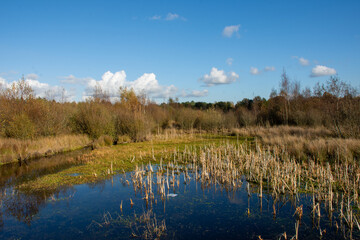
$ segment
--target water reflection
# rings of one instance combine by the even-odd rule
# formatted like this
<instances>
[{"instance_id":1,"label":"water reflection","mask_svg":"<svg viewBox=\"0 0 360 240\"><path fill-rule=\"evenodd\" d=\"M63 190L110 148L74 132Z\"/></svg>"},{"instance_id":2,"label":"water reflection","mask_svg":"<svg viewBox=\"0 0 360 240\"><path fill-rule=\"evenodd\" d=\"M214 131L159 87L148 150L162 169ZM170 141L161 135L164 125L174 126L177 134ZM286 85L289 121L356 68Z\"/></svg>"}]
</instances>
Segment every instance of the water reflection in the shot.
<instances>
[{"instance_id":1,"label":"water reflection","mask_svg":"<svg viewBox=\"0 0 360 240\"><path fill-rule=\"evenodd\" d=\"M85 153L89 151L89 149L82 149L76 151L70 152L49 157L45 157L33 160L29 160L25 163L13 163L4 165L0 167L0 189L5 189L25 181L29 180L48 174L54 173L67 168L76 164L80 163L78 157Z\"/></svg>"},{"instance_id":2,"label":"water reflection","mask_svg":"<svg viewBox=\"0 0 360 240\"><path fill-rule=\"evenodd\" d=\"M42 207L46 206L49 198L53 198L60 195L64 192L68 192L69 188L65 188L49 191L48 190L32 192L18 192L15 187L19 184L32 179L60 171L80 163L78 157L90 150L87 149L80 150L58 155L38 159L29 161L29 160L25 163L14 163L5 165L0 167L0 231L4 226L4 217L13 216L20 222L30 225L33 219L38 213Z\"/></svg>"},{"instance_id":3,"label":"water reflection","mask_svg":"<svg viewBox=\"0 0 360 240\"><path fill-rule=\"evenodd\" d=\"M262 189L262 197L259 197L260 187L256 184L248 183L243 176L231 187L214 179L208 178L200 170L192 171L173 166L167 171L167 166L163 166L162 173L159 175L160 167L156 165L151 168L140 168L136 171L116 176L104 181L67 188L53 192L21 193L11 188L1 191L0 226L0 238L15 238L36 239L41 238L60 239L66 238L93 239L105 238L110 239L127 239L132 236L144 238L158 236L165 239L224 239L258 239L259 234L264 239L284 239L284 235L289 239L297 234L299 239L349 239L351 234L345 224L341 222L337 212L329 212L321 202L321 218L316 215L312 208L312 196L305 194L292 195L288 194L273 196L266 188ZM295 212L302 205L302 214L301 218ZM360 238L359 231L354 231L352 238Z\"/></svg>"}]
</instances>

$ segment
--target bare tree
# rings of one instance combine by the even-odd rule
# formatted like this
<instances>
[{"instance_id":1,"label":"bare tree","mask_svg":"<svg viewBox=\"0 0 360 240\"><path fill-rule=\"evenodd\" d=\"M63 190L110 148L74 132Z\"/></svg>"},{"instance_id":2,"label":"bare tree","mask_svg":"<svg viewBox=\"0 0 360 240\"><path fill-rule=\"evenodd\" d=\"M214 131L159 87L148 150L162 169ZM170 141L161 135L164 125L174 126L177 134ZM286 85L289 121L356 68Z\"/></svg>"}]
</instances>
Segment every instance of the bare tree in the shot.
<instances>
[{"instance_id":1,"label":"bare tree","mask_svg":"<svg viewBox=\"0 0 360 240\"><path fill-rule=\"evenodd\" d=\"M280 89L280 96L284 97L285 101L284 100L285 118L285 123L288 124L289 117L290 101L290 81L288 76L286 73L285 68L281 76Z\"/></svg>"}]
</instances>

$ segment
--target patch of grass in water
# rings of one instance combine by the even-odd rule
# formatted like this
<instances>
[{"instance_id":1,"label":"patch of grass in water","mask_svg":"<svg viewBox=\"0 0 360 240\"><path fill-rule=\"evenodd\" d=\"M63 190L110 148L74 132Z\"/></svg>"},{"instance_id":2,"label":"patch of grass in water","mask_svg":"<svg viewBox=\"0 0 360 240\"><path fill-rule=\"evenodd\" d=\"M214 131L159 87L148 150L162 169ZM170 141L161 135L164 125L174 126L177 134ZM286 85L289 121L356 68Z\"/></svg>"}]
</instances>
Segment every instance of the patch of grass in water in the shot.
<instances>
[{"instance_id":1,"label":"patch of grass in water","mask_svg":"<svg viewBox=\"0 0 360 240\"><path fill-rule=\"evenodd\" d=\"M127 171L133 170L137 164L159 163L163 154L170 154L176 149L182 150L187 146L200 146L211 143L218 145L222 144L227 141L245 141L244 138L240 140L233 136L219 136L209 137L202 135L195 135L190 137L175 139L147 141L148 142L129 143L97 149L80 157L81 164L74 166L53 174L49 174L41 177L21 184L17 188L23 191L50 191L55 190L61 187L87 183L92 183L109 178L113 175Z\"/></svg>"}]
</instances>

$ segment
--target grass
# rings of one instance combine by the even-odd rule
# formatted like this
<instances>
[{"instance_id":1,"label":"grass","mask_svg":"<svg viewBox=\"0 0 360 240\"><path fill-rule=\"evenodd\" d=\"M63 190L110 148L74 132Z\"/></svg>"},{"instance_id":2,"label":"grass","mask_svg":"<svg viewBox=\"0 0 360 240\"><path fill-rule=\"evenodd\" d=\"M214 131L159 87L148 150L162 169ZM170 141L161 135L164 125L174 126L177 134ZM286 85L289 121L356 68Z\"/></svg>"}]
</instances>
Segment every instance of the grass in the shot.
<instances>
[{"instance_id":1,"label":"grass","mask_svg":"<svg viewBox=\"0 0 360 240\"><path fill-rule=\"evenodd\" d=\"M263 197L262 191L263 185L268 187L263 189L274 199L273 214L276 218L276 202L283 196L290 195L296 199L302 193L308 193L313 198L312 205L313 220L326 216L321 211L325 210L330 220L339 221L350 230L350 240L352 232L356 226L360 231L359 216L360 200L359 196L360 182L360 168L356 162L350 160L333 164L318 162L311 160L301 162L275 146L272 148L268 146L264 148L258 146L254 149L243 143L238 144L230 141L218 145L213 143L206 145L190 146L185 149L176 151L169 157L169 163L164 166L160 165L156 173L156 182L151 179L154 177L151 165L137 167L130 177L135 192L139 192L147 202L154 201L156 192L164 199L169 190L175 188L179 189L180 180L180 174L183 173L184 183L190 179L200 182L202 188L213 186L227 192L234 192L243 185L242 177L246 176L248 197L251 197L250 183L257 184L256 191L259 198ZM292 239L298 239L298 233L303 212L303 205L295 205L296 210L293 216L297 217L295 225L296 233ZM320 236L324 233L319 226ZM154 192L154 182L158 186ZM188 179L188 173L193 173ZM247 214L250 215L250 207Z\"/></svg>"},{"instance_id":2,"label":"grass","mask_svg":"<svg viewBox=\"0 0 360 240\"><path fill-rule=\"evenodd\" d=\"M92 141L85 135L64 135L60 136L44 137L34 140L23 140L7 138L0 138L0 165L16 161L20 156L22 159L26 157L33 158L44 156L48 156L63 152L75 150L83 147L89 144Z\"/></svg>"},{"instance_id":3,"label":"grass","mask_svg":"<svg viewBox=\"0 0 360 240\"><path fill-rule=\"evenodd\" d=\"M226 139L233 142L237 141L236 137L226 136L219 138L213 138L209 135L204 136L200 135L183 135L182 133L181 137L175 136L159 136L155 137L150 141L145 142L129 143L100 148L83 155L77 159L83 164L74 166L56 173L43 176L39 178L20 184L17 188L24 191L28 191L55 190L60 187L95 182L109 178L111 175L128 171L133 170L137 164L153 162L159 163L161 158L165 158L174 152L185 148L186 145L199 146L211 143L219 144ZM75 174L78 176L73 176Z\"/></svg>"},{"instance_id":4,"label":"grass","mask_svg":"<svg viewBox=\"0 0 360 240\"><path fill-rule=\"evenodd\" d=\"M311 159L322 162L333 162L338 161L342 162L355 159L360 160L360 139L348 138L347 139L335 137L331 131L323 127L314 128L310 128L287 126L278 126L269 128L261 127L257 127L238 129L233 129L233 134L241 136L254 136L261 144L268 146L274 146L278 147L292 156L301 161Z\"/></svg>"}]
</instances>

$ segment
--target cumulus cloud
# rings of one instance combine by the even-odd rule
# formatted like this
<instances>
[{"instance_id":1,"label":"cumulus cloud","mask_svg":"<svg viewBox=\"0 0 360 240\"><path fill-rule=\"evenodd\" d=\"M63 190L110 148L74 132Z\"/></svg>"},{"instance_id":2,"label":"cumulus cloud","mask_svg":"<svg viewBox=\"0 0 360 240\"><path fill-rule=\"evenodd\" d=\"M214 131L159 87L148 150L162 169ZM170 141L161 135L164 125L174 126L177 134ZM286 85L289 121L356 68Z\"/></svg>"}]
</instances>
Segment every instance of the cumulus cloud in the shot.
<instances>
[{"instance_id":1,"label":"cumulus cloud","mask_svg":"<svg viewBox=\"0 0 360 240\"><path fill-rule=\"evenodd\" d=\"M224 37L229 37L227 38L233 37L231 36L235 33L238 33L239 29L241 25L240 24L236 25L227 26L223 29L223 33L222 33Z\"/></svg>"},{"instance_id":2,"label":"cumulus cloud","mask_svg":"<svg viewBox=\"0 0 360 240\"><path fill-rule=\"evenodd\" d=\"M168 98L172 96L176 93L178 89L173 85L167 86L160 85L154 73L144 73L143 75L136 80L132 82L128 82L128 86L134 89L135 91L140 92L144 92L151 97L156 98Z\"/></svg>"},{"instance_id":3,"label":"cumulus cloud","mask_svg":"<svg viewBox=\"0 0 360 240\"><path fill-rule=\"evenodd\" d=\"M260 73L259 69L254 67L251 67L250 69L250 73L253 75L259 75Z\"/></svg>"},{"instance_id":4,"label":"cumulus cloud","mask_svg":"<svg viewBox=\"0 0 360 240\"><path fill-rule=\"evenodd\" d=\"M231 66L233 62L233 58L228 58L226 61L226 63L230 66Z\"/></svg>"},{"instance_id":5,"label":"cumulus cloud","mask_svg":"<svg viewBox=\"0 0 360 240\"><path fill-rule=\"evenodd\" d=\"M266 66L264 69L264 71L275 71L276 70L274 66Z\"/></svg>"},{"instance_id":6,"label":"cumulus cloud","mask_svg":"<svg viewBox=\"0 0 360 240\"><path fill-rule=\"evenodd\" d=\"M75 97L75 93L74 92L70 92L62 87L58 86L52 86L46 83L39 82L38 80L28 79L25 80L34 91L37 97L46 98L50 100L58 100L73 101Z\"/></svg>"},{"instance_id":7,"label":"cumulus cloud","mask_svg":"<svg viewBox=\"0 0 360 240\"><path fill-rule=\"evenodd\" d=\"M229 84L236 81L239 77L235 72L230 72L226 74L223 70L218 70L217 68L213 67L211 70L210 74L206 74L198 80L204 82L206 85L207 86L219 85L224 84Z\"/></svg>"},{"instance_id":8,"label":"cumulus cloud","mask_svg":"<svg viewBox=\"0 0 360 240\"><path fill-rule=\"evenodd\" d=\"M100 80L90 79L87 84L87 88L83 95L83 100L91 96L93 90L96 86L100 86L102 90L106 92L110 97L112 99L117 99L119 95L119 88L122 87L132 88L136 93L145 93L148 97L153 98L168 98L175 95L177 93L178 89L173 85L168 86L160 85L154 73L145 73L134 81L128 81L126 78L126 74L124 70L113 73L109 71L105 72Z\"/></svg>"},{"instance_id":9,"label":"cumulus cloud","mask_svg":"<svg viewBox=\"0 0 360 240\"><path fill-rule=\"evenodd\" d=\"M312 70L311 75L309 76L313 77L317 77L324 76L334 75L336 74L336 70L334 68L330 68L322 65L316 65Z\"/></svg>"},{"instance_id":10,"label":"cumulus cloud","mask_svg":"<svg viewBox=\"0 0 360 240\"><path fill-rule=\"evenodd\" d=\"M66 90L62 87L56 85L52 86L47 83L40 82L38 79L38 75L34 74L28 74L25 78L25 82L33 89L36 97L45 98L51 100L60 100L73 101L75 96L75 92L70 92ZM0 87L6 88L10 88L12 84L16 83L16 81L11 82L7 82L4 78L0 78Z\"/></svg>"}]
</instances>

